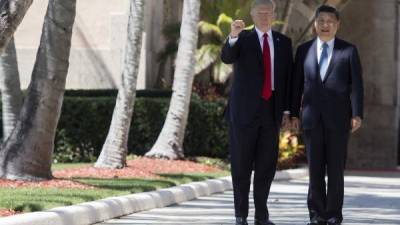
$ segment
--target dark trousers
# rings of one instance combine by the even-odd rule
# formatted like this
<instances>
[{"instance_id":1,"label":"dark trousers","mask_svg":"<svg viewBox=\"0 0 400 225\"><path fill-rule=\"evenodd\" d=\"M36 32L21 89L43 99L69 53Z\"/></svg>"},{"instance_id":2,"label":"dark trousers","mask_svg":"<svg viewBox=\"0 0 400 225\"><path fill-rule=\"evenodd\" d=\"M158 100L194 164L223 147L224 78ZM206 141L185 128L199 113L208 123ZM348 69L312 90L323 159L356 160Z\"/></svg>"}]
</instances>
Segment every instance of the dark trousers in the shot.
<instances>
[{"instance_id":1,"label":"dark trousers","mask_svg":"<svg viewBox=\"0 0 400 225\"><path fill-rule=\"evenodd\" d=\"M322 119L320 119L316 127L312 129L304 130L305 141L310 175L308 195L308 206L310 218L318 218L322 220L326 220L331 218L335 218L341 221L343 220L342 211L344 192L344 174L349 134L349 130L339 130L327 129L324 125ZM325 176L326 174L328 178L328 184L326 187Z\"/></svg>"},{"instance_id":2,"label":"dark trousers","mask_svg":"<svg viewBox=\"0 0 400 225\"><path fill-rule=\"evenodd\" d=\"M240 126L230 123L229 129L230 141L231 170L234 193L235 217L247 217L249 208L249 192L251 181L251 173L254 168L253 190L254 194L255 216L258 220L268 219L269 216L267 206L267 201L271 184L275 174L278 155L278 127L275 121L274 116L273 98L268 101L261 100L260 108L254 122L248 126Z\"/></svg>"}]
</instances>

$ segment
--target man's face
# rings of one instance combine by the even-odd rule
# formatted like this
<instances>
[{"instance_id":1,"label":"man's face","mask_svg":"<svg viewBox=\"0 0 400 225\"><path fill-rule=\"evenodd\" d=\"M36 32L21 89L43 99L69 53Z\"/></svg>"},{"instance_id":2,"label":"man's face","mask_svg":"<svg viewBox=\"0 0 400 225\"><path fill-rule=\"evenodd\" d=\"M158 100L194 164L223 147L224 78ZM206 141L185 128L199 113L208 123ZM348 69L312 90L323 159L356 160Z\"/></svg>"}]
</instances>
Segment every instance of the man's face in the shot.
<instances>
[{"instance_id":1,"label":"man's face","mask_svg":"<svg viewBox=\"0 0 400 225\"><path fill-rule=\"evenodd\" d=\"M318 16L315 21L315 26L316 32L319 38L324 41L328 41L334 38L336 34L340 24L340 22L333 13L321 12Z\"/></svg>"},{"instance_id":2,"label":"man's face","mask_svg":"<svg viewBox=\"0 0 400 225\"><path fill-rule=\"evenodd\" d=\"M273 20L274 20L274 12L273 5L271 4L262 4L257 6L252 10L251 14L253 21L257 28L264 32L268 31L271 28Z\"/></svg>"}]
</instances>

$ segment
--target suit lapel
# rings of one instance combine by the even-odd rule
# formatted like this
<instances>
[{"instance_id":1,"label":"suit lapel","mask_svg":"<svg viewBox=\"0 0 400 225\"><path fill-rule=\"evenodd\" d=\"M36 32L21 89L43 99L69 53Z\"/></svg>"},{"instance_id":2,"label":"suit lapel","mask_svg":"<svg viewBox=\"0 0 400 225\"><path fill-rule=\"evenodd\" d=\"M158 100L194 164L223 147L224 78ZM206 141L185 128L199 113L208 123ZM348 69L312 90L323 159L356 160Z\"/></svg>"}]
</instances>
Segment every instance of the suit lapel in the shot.
<instances>
[{"instance_id":1,"label":"suit lapel","mask_svg":"<svg viewBox=\"0 0 400 225\"><path fill-rule=\"evenodd\" d=\"M257 51L256 52L258 60L259 58L259 62L262 66L263 64L263 59L262 50L260 45L260 41L259 39L256 31L254 27L253 29L250 35L251 35L252 41L256 46Z\"/></svg>"},{"instance_id":2,"label":"suit lapel","mask_svg":"<svg viewBox=\"0 0 400 225\"><path fill-rule=\"evenodd\" d=\"M308 71L311 77L312 76L317 76L312 78L314 79L318 79L321 83L322 81L320 77L318 64L317 49L317 41L315 38L314 40L308 51L307 56L305 60L305 67Z\"/></svg>"},{"instance_id":3,"label":"suit lapel","mask_svg":"<svg viewBox=\"0 0 400 225\"><path fill-rule=\"evenodd\" d=\"M339 47L338 45L337 38L335 38L334 45L332 53L332 57L328 66L326 74L324 78L323 82L325 82L331 73L332 71L333 66L336 64L337 59L339 51Z\"/></svg>"},{"instance_id":4,"label":"suit lapel","mask_svg":"<svg viewBox=\"0 0 400 225\"><path fill-rule=\"evenodd\" d=\"M280 40L277 34L273 31L272 30L272 34L274 49L274 59L272 63L274 64L274 82L275 84L279 83L277 82L279 78L278 75L279 74L277 70L279 68L277 64L280 60L279 59L279 53L280 51L278 50L280 46ZM272 61L272 58L271 59Z\"/></svg>"}]
</instances>

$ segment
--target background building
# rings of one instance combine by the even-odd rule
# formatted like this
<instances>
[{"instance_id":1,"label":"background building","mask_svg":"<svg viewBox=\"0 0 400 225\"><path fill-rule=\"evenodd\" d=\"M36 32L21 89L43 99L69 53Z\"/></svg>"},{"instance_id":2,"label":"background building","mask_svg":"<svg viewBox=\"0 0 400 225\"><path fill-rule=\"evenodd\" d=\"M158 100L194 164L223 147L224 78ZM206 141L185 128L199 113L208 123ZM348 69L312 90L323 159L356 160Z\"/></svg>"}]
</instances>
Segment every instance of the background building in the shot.
<instances>
[{"instance_id":1,"label":"background building","mask_svg":"<svg viewBox=\"0 0 400 225\"><path fill-rule=\"evenodd\" d=\"M116 89L119 82L127 31L127 23L130 0L115 0L111 2L107 0L86 0L77 2L77 10L73 33L70 60L70 64L66 87L68 89ZM162 29L166 24L176 22L180 20L182 8L181 0L146 0L145 11L145 32L143 36L143 44L138 84L138 89L151 88L154 84L156 77L151 75L159 73L157 55L166 44L162 34ZM40 39L43 23L48 1L34 1L27 14L15 34L15 38L22 88L25 89L29 83ZM173 62L167 62L170 66Z\"/></svg>"}]
</instances>

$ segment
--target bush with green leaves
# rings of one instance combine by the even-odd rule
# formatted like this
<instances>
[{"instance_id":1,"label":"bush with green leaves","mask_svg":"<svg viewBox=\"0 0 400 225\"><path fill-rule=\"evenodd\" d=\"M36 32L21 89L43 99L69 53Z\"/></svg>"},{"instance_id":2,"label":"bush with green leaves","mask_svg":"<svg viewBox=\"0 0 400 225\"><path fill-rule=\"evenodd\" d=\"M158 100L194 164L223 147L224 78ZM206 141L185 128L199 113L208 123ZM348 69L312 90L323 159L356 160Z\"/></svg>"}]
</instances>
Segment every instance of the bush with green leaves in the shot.
<instances>
[{"instance_id":1,"label":"bush with green leaves","mask_svg":"<svg viewBox=\"0 0 400 225\"><path fill-rule=\"evenodd\" d=\"M99 154L107 134L110 123L115 102L115 97L65 97L61 115L56 134L54 160L57 162L85 162L94 161ZM224 100L206 101L199 98L195 95L192 99L184 143L185 156L203 156L225 158L228 156L227 146L228 144L226 123L222 116L225 104ZM169 98L161 98L139 97L135 100L134 113L130 129L128 146L129 154L142 155L150 149L156 140L164 122L169 104Z\"/></svg>"},{"instance_id":2,"label":"bush with green leaves","mask_svg":"<svg viewBox=\"0 0 400 225\"><path fill-rule=\"evenodd\" d=\"M99 90L93 91L80 90L76 91L67 91L64 100L61 115L56 133L55 143L54 162L94 162L99 155L110 125L117 92L112 90ZM226 104L226 100L218 97L204 99L193 93L184 142L184 149L186 157L203 156L229 160L227 124L222 115ZM170 91L149 91L139 92L134 105L134 112L130 129L128 145L129 154L144 155L152 146L156 140L162 128L169 105L171 93ZM298 159L304 160L304 146L298 143L296 136L286 133L281 133L278 168L287 168L296 166ZM2 129L0 129L0 136L2 136Z\"/></svg>"}]
</instances>

